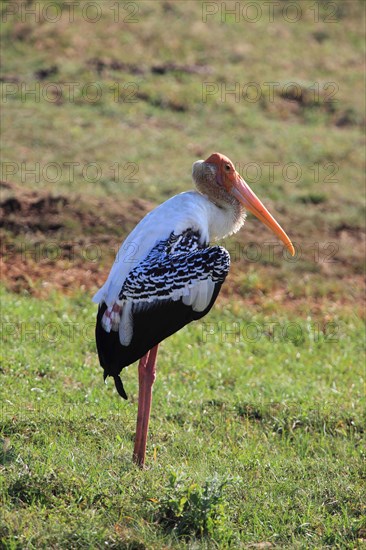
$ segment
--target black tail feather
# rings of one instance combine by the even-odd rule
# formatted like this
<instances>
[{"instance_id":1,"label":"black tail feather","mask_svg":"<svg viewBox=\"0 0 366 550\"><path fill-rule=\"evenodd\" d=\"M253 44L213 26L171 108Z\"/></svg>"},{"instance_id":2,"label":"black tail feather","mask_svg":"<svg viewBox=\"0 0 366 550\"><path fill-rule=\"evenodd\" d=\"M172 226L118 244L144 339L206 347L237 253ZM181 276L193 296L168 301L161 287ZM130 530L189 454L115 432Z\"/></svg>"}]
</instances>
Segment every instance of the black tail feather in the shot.
<instances>
[{"instance_id":1,"label":"black tail feather","mask_svg":"<svg viewBox=\"0 0 366 550\"><path fill-rule=\"evenodd\" d=\"M113 377L118 394L124 399L127 400L128 398L124 388L123 383L119 375L118 375L113 376ZM105 369L103 377L104 381L106 381L106 379L109 375L107 371Z\"/></svg>"},{"instance_id":2,"label":"black tail feather","mask_svg":"<svg viewBox=\"0 0 366 550\"><path fill-rule=\"evenodd\" d=\"M204 311L196 312L189 306L183 304L182 300L173 302L168 300L157 302L144 309L134 312L134 329L132 341L129 346L122 346L119 340L119 333L112 331L108 334L102 326L101 321L107 306L103 302L98 309L96 328L96 340L100 364L104 370L104 380L108 375L114 378L116 388L121 398L128 399L119 375L122 369L141 358L151 349L160 342L192 321L200 319L208 313L217 298L222 283L217 283L210 303Z\"/></svg>"},{"instance_id":3,"label":"black tail feather","mask_svg":"<svg viewBox=\"0 0 366 550\"><path fill-rule=\"evenodd\" d=\"M119 375L115 376L114 377L115 386L116 388L118 393L123 399L127 400L128 398L128 397L124 389L124 387L121 379Z\"/></svg>"}]
</instances>

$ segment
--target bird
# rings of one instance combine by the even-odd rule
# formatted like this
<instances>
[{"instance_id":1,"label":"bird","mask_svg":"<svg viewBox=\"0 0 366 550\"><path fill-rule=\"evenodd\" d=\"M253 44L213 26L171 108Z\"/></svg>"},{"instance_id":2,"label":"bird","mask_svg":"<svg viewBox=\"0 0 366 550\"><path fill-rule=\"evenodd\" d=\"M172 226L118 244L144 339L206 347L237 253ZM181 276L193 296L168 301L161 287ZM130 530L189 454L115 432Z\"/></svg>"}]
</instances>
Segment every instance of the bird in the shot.
<instances>
[{"instance_id":1,"label":"bird","mask_svg":"<svg viewBox=\"0 0 366 550\"><path fill-rule=\"evenodd\" d=\"M174 196L155 208L144 217L122 243L105 284L94 295L93 300L98 306L95 334L99 362L104 371L104 381L109 376L113 377L118 394L123 398L127 397L120 375L123 368L139 360L138 371L139 386L138 405L133 461L141 468L145 467L146 450L153 386L156 376L156 359L160 343L189 323L200 319L210 311L229 272L230 256L227 250L218 244L209 244L237 232L242 227L249 211L274 232L293 256L295 252L291 240L242 177L231 160L223 154L214 152L205 160L198 160L193 163L192 176L196 189L184 192Z\"/></svg>"}]
</instances>

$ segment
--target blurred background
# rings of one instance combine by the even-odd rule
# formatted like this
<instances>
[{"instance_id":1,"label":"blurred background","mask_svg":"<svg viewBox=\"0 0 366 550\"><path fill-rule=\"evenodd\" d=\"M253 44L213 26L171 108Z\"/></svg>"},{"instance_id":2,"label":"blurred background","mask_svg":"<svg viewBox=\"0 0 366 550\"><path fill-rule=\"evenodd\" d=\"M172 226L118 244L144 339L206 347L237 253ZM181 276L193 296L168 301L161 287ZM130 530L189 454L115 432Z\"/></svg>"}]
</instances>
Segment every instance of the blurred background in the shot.
<instances>
[{"instance_id":1,"label":"blurred background","mask_svg":"<svg viewBox=\"0 0 366 550\"><path fill-rule=\"evenodd\" d=\"M172 195L191 188L191 164L217 150L227 155L285 228L297 245L298 255L291 263L280 247L263 244L274 241L269 231L251 218L236 239L227 243L235 263L242 263L239 274L234 269L231 281L239 295L271 291L277 279L282 290L285 281L290 298L342 295L342 300L358 303L363 259L364 94L363 89L364 47L364 7L362 2L271 3L225 2L183 2L166 0L139 2L6 2L2 7L2 181L3 234L15 255L20 233L23 246L40 246L44 271L39 273L39 262L32 266L32 253L21 260L28 277L14 271L14 266L4 269L9 287L36 289L40 279L67 288L76 281L53 267L52 251L46 249L44 238L60 245L53 254L61 268L80 268L79 285L100 285L118 244L145 212ZM84 257L78 247L92 245Z\"/></svg>"},{"instance_id":2,"label":"blurred background","mask_svg":"<svg viewBox=\"0 0 366 550\"><path fill-rule=\"evenodd\" d=\"M361 0L306 1L72 0L10 0L1 2L1 116L0 225L1 247L0 465L1 487L0 546L6 548L272 548L357 548L366 542L364 491L364 407L365 99L365 3ZM161 345L147 453L148 472L137 472L131 462L136 413L137 379L135 367L122 371L129 402L121 402L111 385L104 387L94 344L95 305L90 298L106 278L120 244L142 216L170 196L192 188L191 163L216 151L226 154L292 239L297 253L292 259L265 226L250 215L240 233L221 242L231 253L232 267L214 309L204 321L191 324Z\"/></svg>"}]
</instances>

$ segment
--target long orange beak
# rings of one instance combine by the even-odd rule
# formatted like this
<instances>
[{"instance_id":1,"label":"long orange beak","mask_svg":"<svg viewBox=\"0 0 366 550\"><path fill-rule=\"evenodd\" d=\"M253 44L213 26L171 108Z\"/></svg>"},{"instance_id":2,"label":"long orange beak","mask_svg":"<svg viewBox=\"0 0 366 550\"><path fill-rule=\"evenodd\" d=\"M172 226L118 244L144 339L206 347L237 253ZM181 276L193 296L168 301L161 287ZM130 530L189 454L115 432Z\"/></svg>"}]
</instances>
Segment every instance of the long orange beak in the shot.
<instances>
[{"instance_id":1,"label":"long orange beak","mask_svg":"<svg viewBox=\"0 0 366 550\"><path fill-rule=\"evenodd\" d=\"M295 253L294 246L286 233L269 212L241 176L237 173L231 192L243 205L248 210L253 214L270 229L277 235L287 248L293 257Z\"/></svg>"}]
</instances>

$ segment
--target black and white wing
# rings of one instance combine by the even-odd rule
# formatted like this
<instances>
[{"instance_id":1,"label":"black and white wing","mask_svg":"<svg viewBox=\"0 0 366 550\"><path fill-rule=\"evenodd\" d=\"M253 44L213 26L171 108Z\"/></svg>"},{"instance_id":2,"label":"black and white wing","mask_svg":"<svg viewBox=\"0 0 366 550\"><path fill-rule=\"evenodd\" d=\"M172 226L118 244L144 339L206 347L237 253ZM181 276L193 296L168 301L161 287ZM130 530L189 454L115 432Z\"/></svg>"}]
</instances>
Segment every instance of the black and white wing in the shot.
<instances>
[{"instance_id":1,"label":"black and white wing","mask_svg":"<svg viewBox=\"0 0 366 550\"><path fill-rule=\"evenodd\" d=\"M138 360L157 344L190 322L201 318L209 312L229 271L230 259L228 252L220 246L209 247L200 243L200 234L189 229L179 235L171 234L168 239L159 242L141 262L130 271L121 289L116 303L108 307L104 304L99 308L96 331L98 352L101 365L105 370L105 375L114 376L118 391L122 396L126 397L118 376L122 368Z\"/></svg>"}]
</instances>

